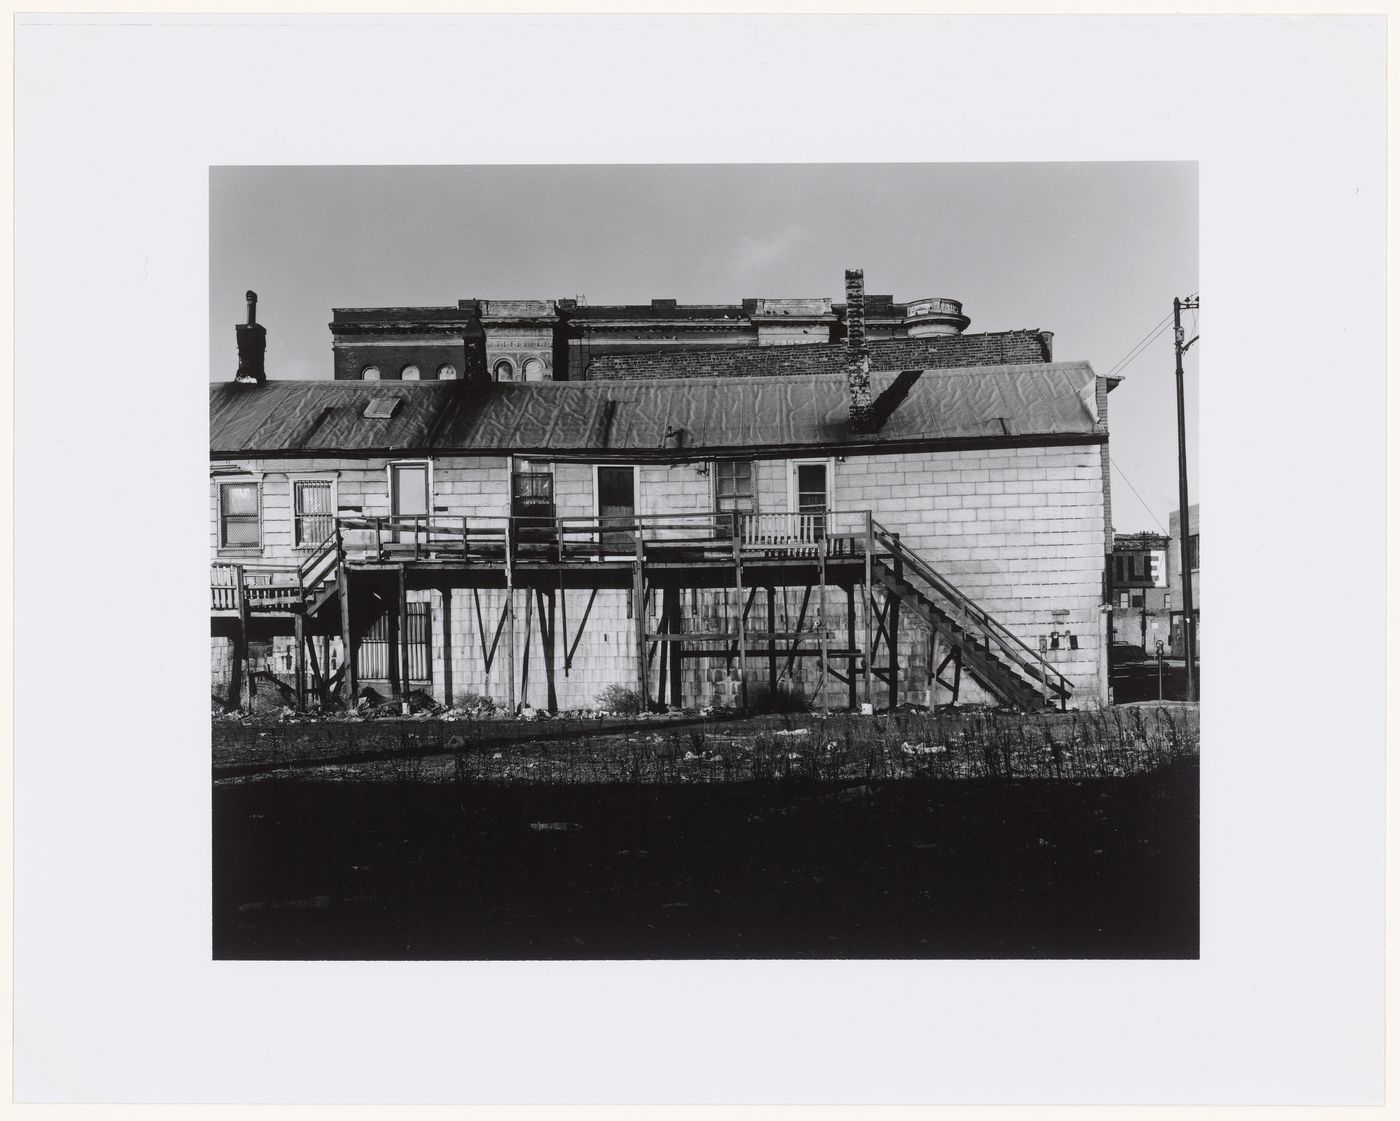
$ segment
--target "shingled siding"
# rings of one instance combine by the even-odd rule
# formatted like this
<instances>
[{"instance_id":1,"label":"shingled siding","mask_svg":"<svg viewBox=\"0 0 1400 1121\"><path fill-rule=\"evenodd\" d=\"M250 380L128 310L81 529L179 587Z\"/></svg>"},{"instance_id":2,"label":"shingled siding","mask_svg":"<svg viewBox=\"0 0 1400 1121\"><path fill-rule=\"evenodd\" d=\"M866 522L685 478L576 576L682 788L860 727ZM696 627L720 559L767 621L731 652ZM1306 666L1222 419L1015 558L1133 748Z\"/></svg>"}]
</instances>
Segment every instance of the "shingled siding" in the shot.
<instances>
[{"instance_id":1,"label":"shingled siding","mask_svg":"<svg viewBox=\"0 0 1400 1121\"><path fill-rule=\"evenodd\" d=\"M587 379L609 381L672 377L732 377L838 373L845 367L845 345L837 343L788 346L772 346L627 355L604 355L593 358L587 369ZM997 333L882 340L869 340L872 370L949 368L1049 362L1049 343L1035 330L1021 330Z\"/></svg>"},{"instance_id":2,"label":"shingled siding","mask_svg":"<svg viewBox=\"0 0 1400 1121\"><path fill-rule=\"evenodd\" d=\"M1102 600L1105 499L1102 445L855 456L833 464L832 507L839 511L874 509L876 518L1033 648L1053 631L1077 638L1072 651L1066 637L1046 659L1075 683L1074 706L1098 703L1105 683ZM555 606L555 704L562 709L593 707L606 685L636 688L635 624L630 592L598 592L568 675L563 670L564 645L576 636L590 596L587 591L569 591ZM341 512L388 515L387 458L364 460L249 460L240 465L263 480L262 548L244 558L250 563L295 560L302 554L291 546L290 475L333 475ZM502 590L452 591L450 647L444 642L442 592L414 591L409 598L431 603L433 646L433 693L446 702L445 659L451 659L453 694L482 693L504 704L508 693L506 639L503 633L488 673L481 642L490 648L505 599ZM503 515L508 511L508 461L503 457L434 461L433 506L438 516ZM710 512L712 479L693 464L637 467L638 513ZM537 602L527 625L524 593L516 591L516 698L540 708L549 703ZM720 658L685 661L683 704L734 705L740 695L736 669ZM908 611L901 615L900 690L904 700L926 701L928 644L927 629ZM555 464L556 513L561 517L594 515L594 468L586 464ZM732 590L685 592L681 601L686 630L719 630L731 625L738 608ZM776 458L755 463L755 489L760 513L788 510L791 461ZM846 595L831 588L822 616L836 646L846 641ZM778 629L795 630L803 589L791 588L773 594ZM817 659L796 661L792 683L809 697L817 686ZM748 673L751 698L767 688L767 658L749 658ZM829 676L823 697L830 706L845 708L848 687ZM759 590L749 615L755 629L766 625L767 593ZM644 605L655 631L661 599L653 594ZM218 558L216 502L211 501L211 538ZM657 697L659 657L652 660L650 696ZM887 687L875 680L872 699L883 705ZM814 626L818 615L814 594L804 625ZM978 695L964 674L961 701ZM529 690L522 695L519 682L528 656ZM861 607L857 599L857 636L861 642ZM346 540L352 552L368 540ZM947 690L938 690L934 702L948 700Z\"/></svg>"}]
</instances>

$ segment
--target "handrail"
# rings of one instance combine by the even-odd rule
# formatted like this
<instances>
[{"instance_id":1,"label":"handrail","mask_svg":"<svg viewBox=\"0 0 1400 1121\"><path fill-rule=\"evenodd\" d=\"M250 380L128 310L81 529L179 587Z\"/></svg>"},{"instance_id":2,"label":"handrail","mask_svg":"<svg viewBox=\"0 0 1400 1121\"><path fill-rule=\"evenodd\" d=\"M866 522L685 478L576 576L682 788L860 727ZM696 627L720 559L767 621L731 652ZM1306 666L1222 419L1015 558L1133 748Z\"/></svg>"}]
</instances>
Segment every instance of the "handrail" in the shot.
<instances>
[{"instance_id":1,"label":"handrail","mask_svg":"<svg viewBox=\"0 0 1400 1121\"><path fill-rule=\"evenodd\" d=\"M1030 675L1066 696L1073 691L1073 684L1066 676L1044 662L1038 653L1012 632L1007 627L940 574L920 555L904 547L892 532L873 519L871 525L875 539L893 553L897 553L905 567L913 570L945 598L953 602L960 610L994 639L1005 653ZM1056 682L1050 682L1038 669L1055 676ZM1016 649L1029 656L1029 662Z\"/></svg>"}]
</instances>

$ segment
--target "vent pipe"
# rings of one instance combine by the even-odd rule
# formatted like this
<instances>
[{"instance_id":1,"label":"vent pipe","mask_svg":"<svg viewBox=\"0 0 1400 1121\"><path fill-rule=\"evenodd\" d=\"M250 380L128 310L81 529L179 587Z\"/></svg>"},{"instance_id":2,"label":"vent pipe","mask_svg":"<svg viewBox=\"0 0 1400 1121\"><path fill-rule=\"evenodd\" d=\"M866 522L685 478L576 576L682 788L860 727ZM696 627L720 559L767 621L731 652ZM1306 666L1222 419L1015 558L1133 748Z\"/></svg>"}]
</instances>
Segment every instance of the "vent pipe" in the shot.
<instances>
[{"instance_id":1,"label":"vent pipe","mask_svg":"<svg viewBox=\"0 0 1400 1121\"><path fill-rule=\"evenodd\" d=\"M249 289L245 296L247 308L247 322L236 326L236 337L238 357L238 367L234 380L240 383L261 385L265 383L266 328L256 322L257 293Z\"/></svg>"},{"instance_id":2,"label":"vent pipe","mask_svg":"<svg viewBox=\"0 0 1400 1121\"><path fill-rule=\"evenodd\" d=\"M853 432L869 432L875 429L870 380L870 356L865 334L863 269L849 269L845 273L846 323L846 377L849 400L850 425Z\"/></svg>"}]
</instances>

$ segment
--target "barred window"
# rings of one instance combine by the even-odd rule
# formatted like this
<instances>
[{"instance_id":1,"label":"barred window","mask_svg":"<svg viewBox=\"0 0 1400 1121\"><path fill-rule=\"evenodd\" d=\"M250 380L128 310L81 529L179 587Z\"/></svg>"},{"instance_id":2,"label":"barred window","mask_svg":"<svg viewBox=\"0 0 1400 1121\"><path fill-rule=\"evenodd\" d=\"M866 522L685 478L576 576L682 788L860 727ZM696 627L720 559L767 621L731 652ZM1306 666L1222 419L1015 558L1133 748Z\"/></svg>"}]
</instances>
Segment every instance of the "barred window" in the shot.
<instances>
[{"instance_id":1,"label":"barred window","mask_svg":"<svg viewBox=\"0 0 1400 1121\"><path fill-rule=\"evenodd\" d=\"M313 547L319 545L329 537L333 528L332 488L330 480L298 480L293 484L294 504L294 542L297 547Z\"/></svg>"},{"instance_id":2,"label":"barred window","mask_svg":"<svg viewBox=\"0 0 1400 1121\"><path fill-rule=\"evenodd\" d=\"M719 460L713 464L715 499L716 512L753 513L755 509L753 463L746 460Z\"/></svg>"},{"instance_id":3,"label":"barred window","mask_svg":"<svg viewBox=\"0 0 1400 1121\"><path fill-rule=\"evenodd\" d=\"M220 546L232 548L255 548L261 546L259 486L258 482L228 482L219 485Z\"/></svg>"}]
</instances>

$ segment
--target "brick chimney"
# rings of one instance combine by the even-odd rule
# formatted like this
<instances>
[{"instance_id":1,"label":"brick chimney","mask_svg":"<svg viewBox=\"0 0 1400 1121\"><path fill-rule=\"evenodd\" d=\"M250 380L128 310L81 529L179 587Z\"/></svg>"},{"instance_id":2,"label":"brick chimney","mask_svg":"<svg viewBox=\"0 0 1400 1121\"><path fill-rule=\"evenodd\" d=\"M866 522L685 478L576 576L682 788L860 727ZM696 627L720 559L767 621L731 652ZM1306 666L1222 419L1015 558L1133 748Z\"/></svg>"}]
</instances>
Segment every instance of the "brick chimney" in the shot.
<instances>
[{"instance_id":1,"label":"brick chimney","mask_svg":"<svg viewBox=\"0 0 1400 1121\"><path fill-rule=\"evenodd\" d=\"M851 428L853 432L869 432L875 429L870 382L870 357L865 335L863 270L851 269L845 271L845 284L847 348L846 373Z\"/></svg>"},{"instance_id":2,"label":"brick chimney","mask_svg":"<svg viewBox=\"0 0 1400 1121\"><path fill-rule=\"evenodd\" d=\"M265 368L266 328L256 323L257 294L249 289L246 293L247 323L236 325L236 335L239 364L235 377L236 382L262 385L266 379Z\"/></svg>"}]
</instances>

